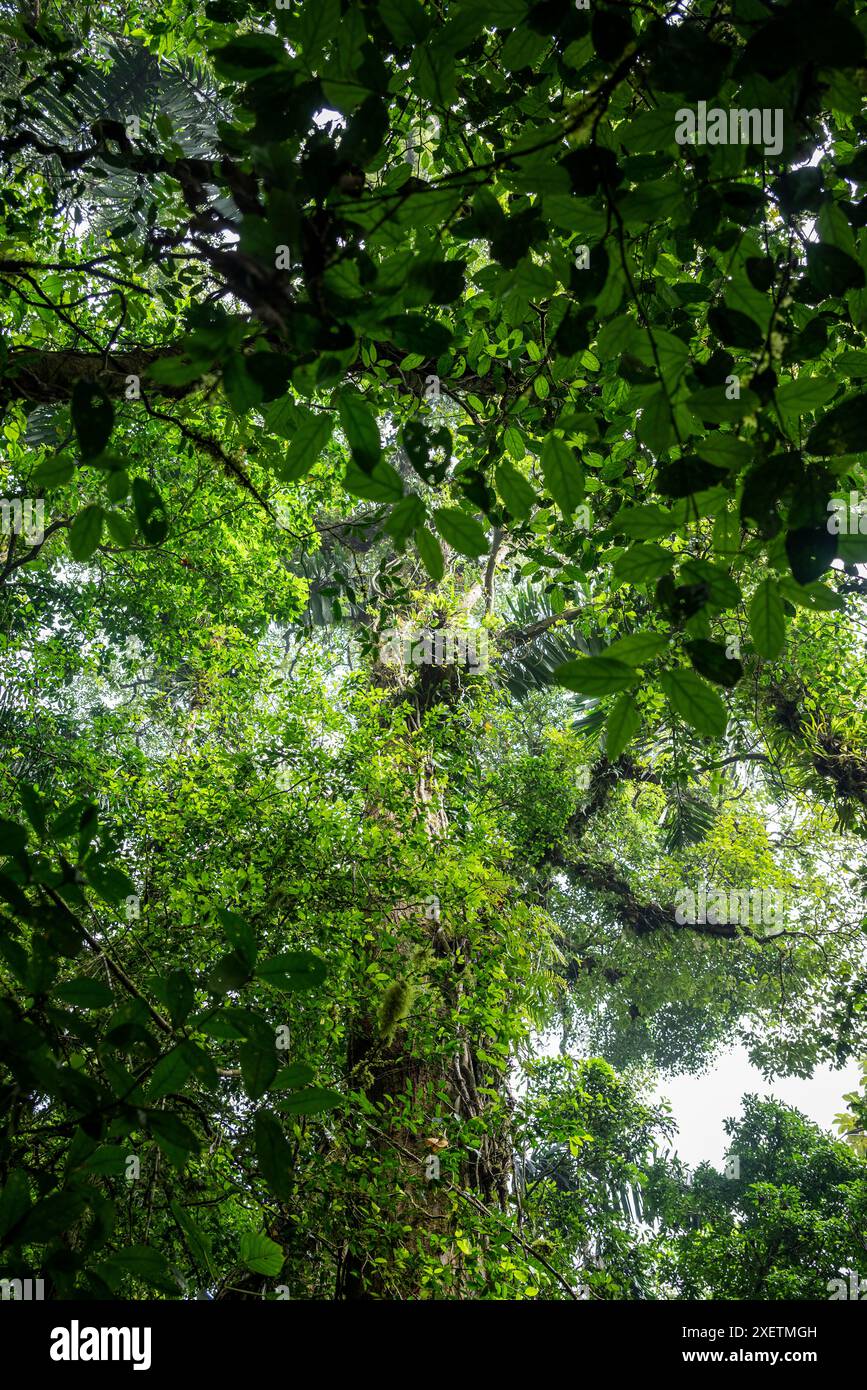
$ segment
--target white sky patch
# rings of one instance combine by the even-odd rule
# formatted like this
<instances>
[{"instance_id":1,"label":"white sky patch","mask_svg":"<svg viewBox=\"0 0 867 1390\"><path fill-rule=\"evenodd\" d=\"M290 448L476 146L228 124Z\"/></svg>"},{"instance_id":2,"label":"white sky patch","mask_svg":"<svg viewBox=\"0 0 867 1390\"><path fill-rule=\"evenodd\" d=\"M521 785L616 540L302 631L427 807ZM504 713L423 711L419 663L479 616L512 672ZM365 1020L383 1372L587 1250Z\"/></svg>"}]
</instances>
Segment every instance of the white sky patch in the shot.
<instances>
[{"instance_id":1,"label":"white sky patch","mask_svg":"<svg viewBox=\"0 0 867 1390\"><path fill-rule=\"evenodd\" d=\"M843 1094L859 1088L860 1069L855 1059L839 1070L819 1065L810 1079L777 1077L769 1083L751 1063L744 1047L737 1046L720 1055L706 1073L668 1078L658 1082L653 1092L654 1098L668 1098L678 1129L672 1147L692 1169L706 1159L719 1168L730 1141L723 1127L724 1119L741 1115L743 1094L756 1093L761 1097L770 1096L796 1108L824 1129L835 1133L833 1126L834 1116L846 1109Z\"/></svg>"}]
</instances>

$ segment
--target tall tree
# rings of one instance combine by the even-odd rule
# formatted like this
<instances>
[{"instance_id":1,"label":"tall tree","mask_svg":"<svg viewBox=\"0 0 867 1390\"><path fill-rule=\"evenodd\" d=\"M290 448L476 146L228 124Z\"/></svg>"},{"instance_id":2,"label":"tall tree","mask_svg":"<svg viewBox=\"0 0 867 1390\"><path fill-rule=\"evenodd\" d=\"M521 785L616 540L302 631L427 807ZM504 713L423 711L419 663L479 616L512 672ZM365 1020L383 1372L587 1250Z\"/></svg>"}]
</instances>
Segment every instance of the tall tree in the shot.
<instances>
[{"instance_id":1,"label":"tall tree","mask_svg":"<svg viewBox=\"0 0 867 1390\"><path fill-rule=\"evenodd\" d=\"M752 1186L712 1197L713 1261L681 1229L681 1211L704 1192L668 1175L670 1229L649 1241L642 1198L670 1126L642 1089L648 1068L697 1071L736 1037L769 1077L863 1057L867 1036L862 843L867 795L867 732L861 652L867 288L863 91L867 18L863 5L543 3L326 0L261 8L242 0L61 6L43 1L25 14L2 4L0 396L5 454L0 610L3 618L0 1027L3 1044L0 1239L12 1272L41 1268L57 1294L414 1298L731 1297L803 1297L802 1241L769 1235ZM844 1268L862 1211L863 1155L832 1150L849 1192L826 1229L827 1279ZM825 1207L827 1172L809 1193L783 1162L805 1123L749 1103L743 1133L778 1124L779 1166L755 1180ZM739 1284L717 1258L754 1220L763 1254ZM538 1037L558 1033L568 1061L539 1063Z\"/></svg>"}]
</instances>

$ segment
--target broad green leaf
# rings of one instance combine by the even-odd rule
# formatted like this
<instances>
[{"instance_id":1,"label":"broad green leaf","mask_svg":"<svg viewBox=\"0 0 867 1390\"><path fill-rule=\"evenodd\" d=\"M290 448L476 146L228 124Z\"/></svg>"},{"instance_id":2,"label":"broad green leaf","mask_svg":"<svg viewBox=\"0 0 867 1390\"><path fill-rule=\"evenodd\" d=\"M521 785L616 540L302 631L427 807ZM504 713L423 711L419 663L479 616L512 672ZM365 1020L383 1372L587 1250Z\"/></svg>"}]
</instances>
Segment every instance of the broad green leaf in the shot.
<instances>
[{"instance_id":1,"label":"broad green leaf","mask_svg":"<svg viewBox=\"0 0 867 1390\"><path fill-rule=\"evenodd\" d=\"M399 502L403 496L403 481L395 468L384 460L375 464L369 472L363 470L350 461L346 467L343 484L347 492L369 501L382 502Z\"/></svg>"},{"instance_id":2,"label":"broad green leaf","mask_svg":"<svg viewBox=\"0 0 867 1390\"><path fill-rule=\"evenodd\" d=\"M569 517L584 497L585 491L584 469L575 452L557 435L549 434L542 445L541 464L545 486L565 517Z\"/></svg>"},{"instance_id":3,"label":"broad green leaf","mask_svg":"<svg viewBox=\"0 0 867 1390\"><path fill-rule=\"evenodd\" d=\"M277 1108L286 1113L296 1115L312 1115L336 1108L345 1104L346 1098L334 1089L307 1087L277 1102Z\"/></svg>"},{"instance_id":4,"label":"broad green leaf","mask_svg":"<svg viewBox=\"0 0 867 1390\"><path fill-rule=\"evenodd\" d=\"M687 398L687 406L699 420L720 423L741 419L745 416L755 414L760 405L759 397L746 386L733 395L734 388L712 387L694 393Z\"/></svg>"},{"instance_id":5,"label":"broad green leaf","mask_svg":"<svg viewBox=\"0 0 867 1390\"><path fill-rule=\"evenodd\" d=\"M58 487L70 481L74 475L75 469L75 461L64 455L57 455L43 461L34 472L33 481L37 486L47 488Z\"/></svg>"},{"instance_id":6,"label":"broad green leaf","mask_svg":"<svg viewBox=\"0 0 867 1390\"><path fill-rule=\"evenodd\" d=\"M435 509L434 519L438 529L443 538L453 549L466 556L473 558L486 554L489 548L486 533L482 526L466 512L460 509L452 507Z\"/></svg>"},{"instance_id":7,"label":"broad green leaf","mask_svg":"<svg viewBox=\"0 0 867 1390\"><path fill-rule=\"evenodd\" d=\"M261 961L255 971L257 977L283 990L292 992L319 988L326 978L327 968L324 961L320 957L309 951L292 951L278 954Z\"/></svg>"},{"instance_id":8,"label":"broad green leaf","mask_svg":"<svg viewBox=\"0 0 867 1390\"><path fill-rule=\"evenodd\" d=\"M271 1092L289 1089L299 1089L313 1081L315 1073L313 1068L305 1063L292 1063L280 1068L270 1087Z\"/></svg>"},{"instance_id":9,"label":"broad green leaf","mask_svg":"<svg viewBox=\"0 0 867 1390\"><path fill-rule=\"evenodd\" d=\"M652 660L668 646L668 640L666 636L654 633L634 633L626 636L618 640L606 649L605 655L634 666L641 665Z\"/></svg>"},{"instance_id":10,"label":"broad green leaf","mask_svg":"<svg viewBox=\"0 0 867 1390\"><path fill-rule=\"evenodd\" d=\"M181 1228L187 1241L188 1248L198 1266L209 1273L214 1274L213 1246L211 1238L184 1207L173 1198L170 1202L171 1212Z\"/></svg>"},{"instance_id":11,"label":"broad green leaf","mask_svg":"<svg viewBox=\"0 0 867 1390\"><path fill-rule=\"evenodd\" d=\"M71 407L71 418L77 437L82 459L86 461L95 458L103 452L111 436L114 424L114 407L102 387L92 382L77 381L73 389Z\"/></svg>"},{"instance_id":12,"label":"broad green leaf","mask_svg":"<svg viewBox=\"0 0 867 1390\"><path fill-rule=\"evenodd\" d=\"M750 630L756 649L762 657L771 660L780 655L785 644L786 629L785 616L777 582L774 578L769 577L759 585L751 601L749 613Z\"/></svg>"},{"instance_id":13,"label":"broad green leaf","mask_svg":"<svg viewBox=\"0 0 867 1390\"><path fill-rule=\"evenodd\" d=\"M414 539L421 559L425 569L435 584L443 578L445 566L443 554L438 540L432 532L425 527L421 527L415 533Z\"/></svg>"},{"instance_id":14,"label":"broad green leaf","mask_svg":"<svg viewBox=\"0 0 867 1390\"><path fill-rule=\"evenodd\" d=\"M537 501L535 490L527 480L508 460L504 459L497 468L495 477L497 489L511 515L519 520L528 517Z\"/></svg>"},{"instance_id":15,"label":"broad green leaf","mask_svg":"<svg viewBox=\"0 0 867 1390\"><path fill-rule=\"evenodd\" d=\"M280 1201L288 1201L292 1196L294 1185L292 1151L279 1123L273 1116L260 1111L255 1117L254 1124L255 1147L260 1170L269 1188Z\"/></svg>"},{"instance_id":16,"label":"broad green leaf","mask_svg":"<svg viewBox=\"0 0 867 1390\"><path fill-rule=\"evenodd\" d=\"M192 1070L191 1059L182 1043L172 1048L157 1064L152 1073L148 1090L149 1099L154 1100L174 1092L182 1090Z\"/></svg>"},{"instance_id":17,"label":"broad green leaf","mask_svg":"<svg viewBox=\"0 0 867 1390\"><path fill-rule=\"evenodd\" d=\"M424 506L420 499L413 494L405 497L394 506L385 524L385 530L398 545L403 545L412 533L423 523L425 516Z\"/></svg>"},{"instance_id":18,"label":"broad green leaf","mask_svg":"<svg viewBox=\"0 0 867 1390\"><path fill-rule=\"evenodd\" d=\"M633 686L638 678L632 666L622 661L606 656L595 656L570 661L562 664L556 668L553 678L556 684L589 696L600 696L625 690Z\"/></svg>"},{"instance_id":19,"label":"broad green leaf","mask_svg":"<svg viewBox=\"0 0 867 1390\"><path fill-rule=\"evenodd\" d=\"M670 551L655 543L649 542L633 545L617 558L613 570L614 578L620 582L637 583L646 583L657 579L671 570L676 556Z\"/></svg>"},{"instance_id":20,"label":"broad green leaf","mask_svg":"<svg viewBox=\"0 0 867 1390\"><path fill-rule=\"evenodd\" d=\"M275 1278L280 1274L284 1261L284 1252L278 1244L263 1234L247 1230L240 1236L239 1253L242 1264L251 1271L266 1277Z\"/></svg>"},{"instance_id":21,"label":"broad green leaf","mask_svg":"<svg viewBox=\"0 0 867 1390\"><path fill-rule=\"evenodd\" d=\"M675 524L671 513L656 503L650 503L619 510L611 521L611 530L616 533L621 532L640 540L652 540L669 535L674 530Z\"/></svg>"},{"instance_id":22,"label":"broad green leaf","mask_svg":"<svg viewBox=\"0 0 867 1390\"><path fill-rule=\"evenodd\" d=\"M261 1047L258 1042L245 1042L239 1050L239 1059L244 1087L251 1100L258 1100L267 1092L277 1072L276 1037L273 1044L270 1048Z\"/></svg>"},{"instance_id":23,"label":"broad green leaf","mask_svg":"<svg viewBox=\"0 0 867 1390\"><path fill-rule=\"evenodd\" d=\"M265 33L248 33L239 36L213 53L213 62L220 76L239 82L257 78L264 73L279 67L288 60L288 54L282 42L277 36Z\"/></svg>"},{"instance_id":24,"label":"broad green leaf","mask_svg":"<svg viewBox=\"0 0 867 1390\"><path fill-rule=\"evenodd\" d=\"M166 538L168 531L168 520L162 500L156 489L147 479L135 478L132 484L132 494L134 507L139 527L148 545L159 545Z\"/></svg>"},{"instance_id":25,"label":"broad green leaf","mask_svg":"<svg viewBox=\"0 0 867 1390\"><path fill-rule=\"evenodd\" d=\"M280 465L278 471L280 478L285 481L296 481L306 476L315 464L330 440L334 425L333 416L324 413L304 417L291 436L290 446L284 461Z\"/></svg>"},{"instance_id":26,"label":"broad green leaf","mask_svg":"<svg viewBox=\"0 0 867 1390\"><path fill-rule=\"evenodd\" d=\"M660 685L674 710L693 728L699 733L720 738L726 730L728 717L725 705L713 689L691 671L679 669L660 674Z\"/></svg>"},{"instance_id":27,"label":"broad green leaf","mask_svg":"<svg viewBox=\"0 0 867 1390\"><path fill-rule=\"evenodd\" d=\"M609 713L606 725L606 757L612 762L617 760L633 738L641 722L640 712L634 698L624 692L614 704Z\"/></svg>"},{"instance_id":28,"label":"broad green leaf","mask_svg":"<svg viewBox=\"0 0 867 1390\"><path fill-rule=\"evenodd\" d=\"M807 439L806 446L808 452L817 455L832 456L864 450L867 446L867 394L862 393L848 398L822 416L813 427Z\"/></svg>"},{"instance_id":29,"label":"broad green leaf","mask_svg":"<svg viewBox=\"0 0 867 1390\"><path fill-rule=\"evenodd\" d=\"M727 687L735 686L743 674L743 668L739 659L727 655L725 645L705 639L694 639L685 644L686 650L694 667L698 673L717 684Z\"/></svg>"},{"instance_id":30,"label":"broad green leaf","mask_svg":"<svg viewBox=\"0 0 867 1390\"><path fill-rule=\"evenodd\" d=\"M381 443L376 417L369 403L358 392L345 388L339 395L337 401L341 425L348 441L354 462L362 472L370 472L379 460L381 453Z\"/></svg>"},{"instance_id":31,"label":"broad green leaf","mask_svg":"<svg viewBox=\"0 0 867 1390\"><path fill-rule=\"evenodd\" d=\"M798 416L821 408L830 400L839 388L839 383L829 378L802 376L795 380L782 383L775 391L775 398L779 407L784 413Z\"/></svg>"},{"instance_id":32,"label":"broad green leaf","mask_svg":"<svg viewBox=\"0 0 867 1390\"><path fill-rule=\"evenodd\" d=\"M108 1007L116 1002L114 994L110 987L102 981L89 976L80 976L55 987L54 993L61 999L70 1004L90 1009L100 1009Z\"/></svg>"},{"instance_id":33,"label":"broad green leaf","mask_svg":"<svg viewBox=\"0 0 867 1390\"><path fill-rule=\"evenodd\" d=\"M68 533L68 546L73 559L83 562L91 558L100 544L105 516L103 508L92 503L77 514Z\"/></svg>"},{"instance_id":34,"label":"broad green leaf","mask_svg":"<svg viewBox=\"0 0 867 1390\"><path fill-rule=\"evenodd\" d=\"M165 1257L160 1251L149 1245L131 1245L113 1253L105 1260L100 1263L99 1269L107 1274L115 1273L128 1276L162 1292L177 1296L180 1291L179 1281L172 1272Z\"/></svg>"}]
</instances>

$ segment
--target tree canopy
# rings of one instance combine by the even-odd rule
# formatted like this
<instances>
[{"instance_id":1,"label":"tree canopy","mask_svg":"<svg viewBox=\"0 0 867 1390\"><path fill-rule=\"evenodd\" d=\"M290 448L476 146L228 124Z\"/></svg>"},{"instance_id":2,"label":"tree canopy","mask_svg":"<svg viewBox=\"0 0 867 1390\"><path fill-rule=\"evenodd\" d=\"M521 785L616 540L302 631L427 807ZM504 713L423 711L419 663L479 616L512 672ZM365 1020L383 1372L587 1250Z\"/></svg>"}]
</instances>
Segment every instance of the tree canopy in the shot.
<instances>
[{"instance_id":1,"label":"tree canopy","mask_svg":"<svg viewBox=\"0 0 867 1390\"><path fill-rule=\"evenodd\" d=\"M867 1267L864 1097L850 1092L837 1140L771 1097L745 1096L722 1171L683 1168L653 1077L701 1070L737 1041L769 1080L867 1056L867 714L864 635L867 546L867 5L745 0L497 0L159 0L0 3L0 424L0 1262L10 1278L41 1272L55 1298L532 1299L815 1299Z\"/></svg>"}]
</instances>

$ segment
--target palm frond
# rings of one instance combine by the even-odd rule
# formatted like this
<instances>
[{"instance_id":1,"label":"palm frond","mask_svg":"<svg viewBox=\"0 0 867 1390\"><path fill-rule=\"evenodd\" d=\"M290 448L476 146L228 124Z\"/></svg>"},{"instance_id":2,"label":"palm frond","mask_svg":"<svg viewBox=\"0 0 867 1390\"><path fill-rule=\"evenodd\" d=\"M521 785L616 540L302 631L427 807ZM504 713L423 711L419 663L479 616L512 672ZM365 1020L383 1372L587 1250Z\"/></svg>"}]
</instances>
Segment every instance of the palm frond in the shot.
<instances>
[{"instance_id":1,"label":"palm frond","mask_svg":"<svg viewBox=\"0 0 867 1390\"><path fill-rule=\"evenodd\" d=\"M669 854L703 840L711 829L718 813L715 808L689 792L681 795L667 806L661 821L663 851Z\"/></svg>"},{"instance_id":2,"label":"palm frond","mask_svg":"<svg viewBox=\"0 0 867 1390\"><path fill-rule=\"evenodd\" d=\"M594 639L586 639L574 623L552 624L529 637L522 637L547 619L556 619L557 613L548 595L538 586L526 584L505 598L505 608L510 624L503 636L508 640L510 628L517 637L500 666L500 680L518 700L524 700L533 691L552 686L555 668L579 654L591 653L599 645Z\"/></svg>"},{"instance_id":3,"label":"palm frond","mask_svg":"<svg viewBox=\"0 0 867 1390\"><path fill-rule=\"evenodd\" d=\"M25 94L21 103L25 125L45 141L74 147L92 144L94 122L110 120L126 126L132 117L138 120L143 145L160 121L169 139L186 157L209 158L216 150L216 122L224 116L211 81L191 60L182 58L170 63L160 59L135 40L107 41L102 47L98 62L89 64L70 82L68 76L54 75L31 94ZM87 215L90 229L99 236L120 222L131 220L140 231L147 229L147 212L135 172L105 166L104 177L89 187ZM52 160L46 161L46 177L51 182Z\"/></svg>"}]
</instances>

